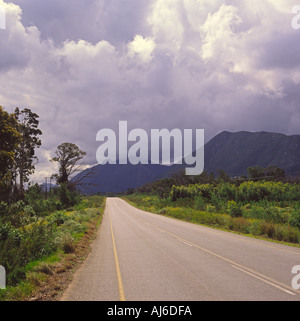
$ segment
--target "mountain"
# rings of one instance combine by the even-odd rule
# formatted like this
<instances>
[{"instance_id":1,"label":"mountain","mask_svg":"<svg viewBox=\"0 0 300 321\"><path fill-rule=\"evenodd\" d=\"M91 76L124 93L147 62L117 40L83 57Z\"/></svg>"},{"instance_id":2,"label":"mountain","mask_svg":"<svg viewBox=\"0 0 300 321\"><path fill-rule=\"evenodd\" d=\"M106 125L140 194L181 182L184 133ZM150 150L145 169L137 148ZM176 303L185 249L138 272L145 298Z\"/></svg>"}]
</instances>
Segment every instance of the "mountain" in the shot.
<instances>
[{"instance_id":1,"label":"mountain","mask_svg":"<svg viewBox=\"0 0 300 321\"><path fill-rule=\"evenodd\" d=\"M300 174L300 135L295 135L289 136L277 133L261 132L248 132L244 131L235 133L225 131L216 136L205 145L205 170L208 172L215 172L219 169L223 169L229 176L238 176L247 175L247 167L260 166L265 168L271 165L274 165L284 169L287 175L291 175L296 173Z\"/></svg>"},{"instance_id":2,"label":"mountain","mask_svg":"<svg viewBox=\"0 0 300 321\"><path fill-rule=\"evenodd\" d=\"M151 165L130 165L132 164L124 165L111 165L108 164L104 165L97 165L91 169L88 169L77 175L73 180L78 180L83 175L85 175L92 171L93 173L89 178L82 180L82 182L89 185L80 187L80 191L84 193L106 193L111 192L116 193L125 191L131 188L135 188L154 181L170 176L172 173L177 171L180 167L176 165L171 166Z\"/></svg>"},{"instance_id":3,"label":"mountain","mask_svg":"<svg viewBox=\"0 0 300 321\"><path fill-rule=\"evenodd\" d=\"M284 169L287 175L300 174L300 135L289 136L277 133L261 132L248 132L244 131L233 133L225 131L212 138L205 146L205 171L216 173L219 169L223 169L230 176L240 176L247 175L247 167L260 166L265 168L271 165L274 165ZM91 185L81 189L82 192L89 193L121 192L131 188L135 188L149 182L168 177L173 173L185 167L185 165L162 166L158 165L98 165L79 174L75 179L77 179L91 171L95 173L82 181Z\"/></svg>"}]
</instances>

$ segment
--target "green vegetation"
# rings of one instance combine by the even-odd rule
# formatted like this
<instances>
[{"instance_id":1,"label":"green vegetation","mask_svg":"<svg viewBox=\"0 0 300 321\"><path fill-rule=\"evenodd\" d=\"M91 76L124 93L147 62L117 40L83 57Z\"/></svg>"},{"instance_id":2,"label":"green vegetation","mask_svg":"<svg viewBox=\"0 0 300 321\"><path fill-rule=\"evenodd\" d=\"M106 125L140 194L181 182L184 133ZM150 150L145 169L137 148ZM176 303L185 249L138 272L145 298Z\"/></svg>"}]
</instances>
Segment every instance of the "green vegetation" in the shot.
<instances>
[{"instance_id":1,"label":"green vegetation","mask_svg":"<svg viewBox=\"0 0 300 321\"><path fill-rule=\"evenodd\" d=\"M8 114L0 105L0 188L0 201L11 202L23 199L24 195L24 184L29 181L29 177L34 171L35 167L34 165L37 160L35 153L35 149L41 147L41 141L39 137L42 133L38 127L39 123L39 116L27 108L20 111L18 107L13 114Z\"/></svg>"},{"instance_id":2,"label":"green vegetation","mask_svg":"<svg viewBox=\"0 0 300 321\"><path fill-rule=\"evenodd\" d=\"M57 184L68 187L70 189L76 187L76 183L70 180L71 176L75 173L82 170L81 166L77 164L87 153L81 150L80 150L78 146L72 143L61 143L57 148L56 153L55 151L56 156L51 159L51 162L57 162L59 165L59 173L52 176L56 179Z\"/></svg>"},{"instance_id":3,"label":"green vegetation","mask_svg":"<svg viewBox=\"0 0 300 321\"><path fill-rule=\"evenodd\" d=\"M98 224L102 216L104 205L104 198L99 196L85 198L76 191L76 186L80 185L80 181L72 182L72 175L82 169L77 163L87 154L72 143L64 143L58 146L52 161L59 164L58 174L52 175L58 185L49 191L38 184L33 185L29 179L34 172L37 159L35 151L42 143L39 137L42 133L39 127L39 116L27 108L22 110L17 107L11 115L0 106L0 265L6 269L6 279L7 289L0 292L0 300L19 299L30 294L46 275L52 273L52 259L60 260L64 256L76 252L76 245L88 231L90 223Z\"/></svg>"},{"instance_id":4,"label":"green vegetation","mask_svg":"<svg viewBox=\"0 0 300 321\"><path fill-rule=\"evenodd\" d=\"M152 193L141 193L142 188L125 197L128 201L144 210L188 221L259 237L269 238L278 241L300 244L300 183L280 181L279 177L259 180L257 176L252 180L244 178L231 179L222 171L217 179L204 173L202 177L195 178L199 183L180 185L174 185L168 189L165 180L161 181L162 185L158 182L153 184ZM275 170L281 178L283 171ZM160 193L163 188L164 192Z\"/></svg>"},{"instance_id":5,"label":"green vegetation","mask_svg":"<svg viewBox=\"0 0 300 321\"><path fill-rule=\"evenodd\" d=\"M77 194L77 203L70 208L63 209L57 195L54 194L51 199L43 200L36 198L36 205L32 199L31 190L26 196L26 202L21 201L10 206L2 202L1 207L0 232L0 264L6 268L7 278L7 289L0 292L0 300L15 299L30 294L34 290L35 284L40 282L45 276L45 274L51 274L51 264L61 259L63 255L71 254L75 252L77 242L84 236L88 229L89 223L93 222L97 223L102 216L104 205L104 198L100 196L91 196L87 198L79 198ZM59 206L59 210L52 209ZM34 191L35 193L37 188L35 185Z\"/></svg>"}]
</instances>

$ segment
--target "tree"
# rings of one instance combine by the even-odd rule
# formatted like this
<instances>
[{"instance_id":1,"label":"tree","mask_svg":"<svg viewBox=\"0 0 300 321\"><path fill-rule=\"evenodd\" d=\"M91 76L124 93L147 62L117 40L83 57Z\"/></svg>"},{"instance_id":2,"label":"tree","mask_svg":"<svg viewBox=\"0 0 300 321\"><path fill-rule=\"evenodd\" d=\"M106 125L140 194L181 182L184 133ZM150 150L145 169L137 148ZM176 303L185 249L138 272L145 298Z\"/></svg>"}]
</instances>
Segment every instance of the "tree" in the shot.
<instances>
[{"instance_id":1,"label":"tree","mask_svg":"<svg viewBox=\"0 0 300 321\"><path fill-rule=\"evenodd\" d=\"M253 180L257 180L261 179L265 177L265 169L263 167L259 166L248 167L247 171L249 178Z\"/></svg>"},{"instance_id":2,"label":"tree","mask_svg":"<svg viewBox=\"0 0 300 321\"><path fill-rule=\"evenodd\" d=\"M15 109L15 114L18 121L18 130L21 135L21 141L16 151L15 166L16 173L19 178L19 193L21 197L23 197L24 191L24 183L28 181L29 175L33 174L35 167L35 162L39 161L35 154L35 149L41 147L41 141L38 136L43 134L39 128L38 129L39 122L37 114L26 108L20 111L19 107Z\"/></svg>"},{"instance_id":3,"label":"tree","mask_svg":"<svg viewBox=\"0 0 300 321\"><path fill-rule=\"evenodd\" d=\"M248 173L250 179L257 180L261 179L276 180L280 180L285 179L285 171L282 169L274 165L272 165L265 168L258 166L250 167L247 169Z\"/></svg>"},{"instance_id":4,"label":"tree","mask_svg":"<svg viewBox=\"0 0 300 321\"><path fill-rule=\"evenodd\" d=\"M72 143L63 143L58 146L56 152L55 151L56 156L51 159L51 162L59 162L59 173L52 176L56 179L57 184L62 185L68 186L70 189L72 184L70 184L70 177L75 173L82 170L82 164L78 164L81 159L86 155L86 152L82 151L78 146Z\"/></svg>"},{"instance_id":5,"label":"tree","mask_svg":"<svg viewBox=\"0 0 300 321\"><path fill-rule=\"evenodd\" d=\"M11 187L12 175L11 170L14 164L15 159L16 149L20 142L21 136L18 131L18 125L16 117L14 114L10 114L3 110L3 109L0 105L0 192L1 190L0 197L1 200L9 201L9 196Z\"/></svg>"},{"instance_id":6,"label":"tree","mask_svg":"<svg viewBox=\"0 0 300 321\"><path fill-rule=\"evenodd\" d=\"M230 182L231 180L227 173L226 174L225 170L219 169L217 172L217 176L218 174L217 178L219 182Z\"/></svg>"},{"instance_id":7,"label":"tree","mask_svg":"<svg viewBox=\"0 0 300 321\"><path fill-rule=\"evenodd\" d=\"M274 165L273 165L266 167L265 173L267 177L270 177L276 180L280 180L285 179L285 171L282 169Z\"/></svg>"}]
</instances>

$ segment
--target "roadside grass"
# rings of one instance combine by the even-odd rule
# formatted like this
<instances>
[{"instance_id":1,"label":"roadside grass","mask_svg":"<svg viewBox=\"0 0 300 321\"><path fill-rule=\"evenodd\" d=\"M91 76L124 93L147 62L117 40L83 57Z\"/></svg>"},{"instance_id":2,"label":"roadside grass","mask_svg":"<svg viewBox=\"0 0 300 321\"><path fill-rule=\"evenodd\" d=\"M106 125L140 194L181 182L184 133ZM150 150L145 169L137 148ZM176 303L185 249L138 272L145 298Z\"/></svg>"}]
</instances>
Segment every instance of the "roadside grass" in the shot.
<instances>
[{"instance_id":1,"label":"roadside grass","mask_svg":"<svg viewBox=\"0 0 300 321\"><path fill-rule=\"evenodd\" d=\"M51 229L51 237L47 238L47 242L43 242L43 248L41 247L41 253L46 252L46 255L41 256L28 262L19 260L17 272L12 271L15 282L8 284L6 290L0 290L0 301L53 300L58 296L69 281L73 269L81 263L88 252L90 243L93 239L101 223L105 205L105 198L100 196L90 196L83 199L78 205L63 211L55 211L46 217L38 224L44 224L46 228ZM7 255L6 262L11 259L12 253L16 253L16 257L20 257L17 246L9 248L3 253ZM35 229L35 223L31 223L20 228L21 234ZM37 242L38 238L31 241L27 238L23 241L27 243ZM60 285L56 285L58 278L61 278ZM43 250L51 247L51 252ZM28 245L27 249L32 249ZM18 270L22 273L17 274ZM20 274L19 280L17 279Z\"/></svg>"},{"instance_id":2,"label":"roadside grass","mask_svg":"<svg viewBox=\"0 0 300 321\"><path fill-rule=\"evenodd\" d=\"M163 199L156 195L131 194L122 198L132 205L146 211L193 223L224 230L253 237L300 247L300 229L289 225L287 220L283 223L277 223L272 220L250 217L251 205L246 206L241 210L240 215L236 216L229 211L231 215L222 208L217 211L216 207L210 204L204 204L192 198L182 198L175 201L169 199ZM253 209L258 205L252 204Z\"/></svg>"}]
</instances>

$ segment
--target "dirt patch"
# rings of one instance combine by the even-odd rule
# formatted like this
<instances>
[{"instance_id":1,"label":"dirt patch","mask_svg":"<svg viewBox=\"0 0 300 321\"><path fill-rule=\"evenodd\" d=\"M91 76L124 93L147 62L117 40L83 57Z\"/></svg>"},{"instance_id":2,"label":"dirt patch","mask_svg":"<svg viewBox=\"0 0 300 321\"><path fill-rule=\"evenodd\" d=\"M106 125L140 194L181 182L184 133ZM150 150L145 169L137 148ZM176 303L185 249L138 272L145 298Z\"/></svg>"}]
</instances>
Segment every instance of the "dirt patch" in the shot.
<instances>
[{"instance_id":1,"label":"dirt patch","mask_svg":"<svg viewBox=\"0 0 300 321\"><path fill-rule=\"evenodd\" d=\"M64 292L68 287L72 280L75 272L81 265L84 261L88 255L91 249L91 243L95 238L97 233L98 227L99 218L88 225L88 229L84 236L80 239L76 245L74 253L64 255L62 259L59 263L54 264L52 269L52 273L48 275L45 281L38 285L33 295L24 301L59 301L62 296Z\"/></svg>"}]
</instances>

